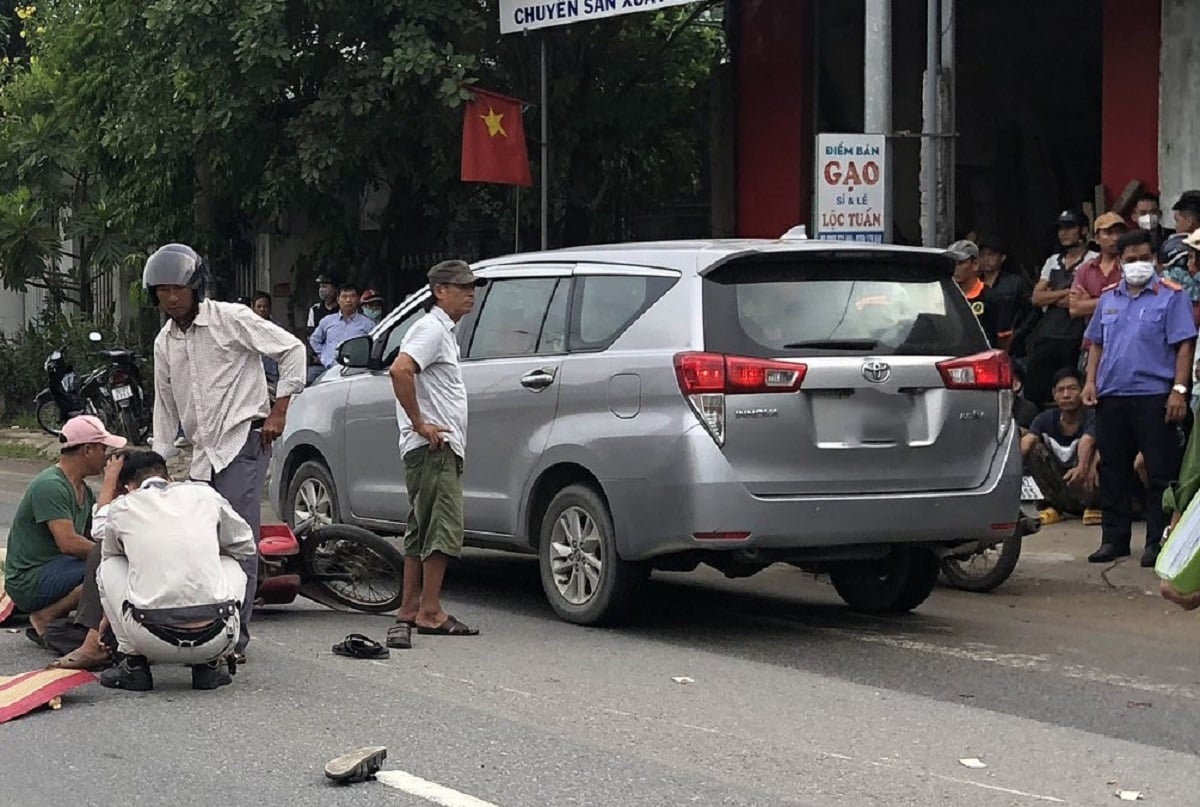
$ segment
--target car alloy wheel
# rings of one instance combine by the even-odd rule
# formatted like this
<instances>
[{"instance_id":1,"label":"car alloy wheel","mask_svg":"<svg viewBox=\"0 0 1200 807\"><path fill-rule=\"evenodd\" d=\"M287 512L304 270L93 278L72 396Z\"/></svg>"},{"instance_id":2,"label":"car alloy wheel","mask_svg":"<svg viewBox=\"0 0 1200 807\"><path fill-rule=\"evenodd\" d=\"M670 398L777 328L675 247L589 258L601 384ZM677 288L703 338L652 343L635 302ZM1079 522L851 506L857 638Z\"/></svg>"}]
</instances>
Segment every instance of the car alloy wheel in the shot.
<instances>
[{"instance_id":1,"label":"car alloy wheel","mask_svg":"<svg viewBox=\"0 0 1200 807\"><path fill-rule=\"evenodd\" d=\"M597 524L583 508L573 506L563 511L555 523L551 534L550 557L551 570L556 588L561 596L572 605L584 605L594 596L599 586L603 569L603 543Z\"/></svg>"}]
</instances>

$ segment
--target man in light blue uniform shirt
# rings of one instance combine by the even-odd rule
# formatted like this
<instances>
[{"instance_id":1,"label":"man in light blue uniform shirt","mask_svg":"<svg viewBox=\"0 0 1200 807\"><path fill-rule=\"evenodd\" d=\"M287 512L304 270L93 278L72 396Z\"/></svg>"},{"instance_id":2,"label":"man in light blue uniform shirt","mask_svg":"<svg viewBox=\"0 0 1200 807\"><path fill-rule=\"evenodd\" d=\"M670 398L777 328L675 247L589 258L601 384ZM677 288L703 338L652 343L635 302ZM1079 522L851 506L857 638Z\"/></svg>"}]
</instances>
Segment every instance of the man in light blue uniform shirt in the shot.
<instances>
[{"instance_id":1,"label":"man in light blue uniform shirt","mask_svg":"<svg viewBox=\"0 0 1200 807\"><path fill-rule=\"evenodd\" d=\"M1157 277L1151 234L1141 229L1124 233L1117 244L1123 277L1116 287L1104 292L1084 336L1093 346L1088 355L1087 381L1082 396L1085 405L1096 405L1096 440L1100 458L1100 494L1103 513L1101 547L1088 558L1090 562L1107 563L1131 553L1132 497L1140 488L1134 469L1134 459L1141 451L1149 479L1145 502L1146 542L1140 565L1153 567L1168 520L1162 506L1163 492L1179 475L1183 446L1181 430L1189 414L1188 403L1197 330L1192 317L1190 300L1176 283Z\"/></svg>"},{"instance_id":2,"label":"man in light blue uniform shirt","mask_svg":"<svg viewBox=\"0 0 1200 807\"><path fill-rule=\"evenodd\" d=\"M376 323L368 317L358 312L361 291L354 284L346 283L339 288L338 299L338 312L327 316L320 321L309 340L311 347L320 360L321 366L309 368L308 383L312 384L320 374L335 364L337 351L342 343L354 337L370 334Z\"/></svg>"}]
</instances>

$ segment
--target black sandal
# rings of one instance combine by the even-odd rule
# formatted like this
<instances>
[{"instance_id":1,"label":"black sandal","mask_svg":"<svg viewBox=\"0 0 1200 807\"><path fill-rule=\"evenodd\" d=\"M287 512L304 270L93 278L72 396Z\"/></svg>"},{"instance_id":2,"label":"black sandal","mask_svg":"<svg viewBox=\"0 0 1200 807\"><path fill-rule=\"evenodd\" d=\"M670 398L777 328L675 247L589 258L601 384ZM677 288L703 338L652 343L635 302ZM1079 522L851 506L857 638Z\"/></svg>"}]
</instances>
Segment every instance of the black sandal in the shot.
<instances>
[{"instance_id":1,"label":"black sandal","mask_svg":"<svg viewBox=\"0 0 1200 807\"><path fill-rule=\"evenodd\" d=\"M415 625L414 623L402 621L398 621L388 628L386 639L386 643L387 647L399 649L412 649L412 630Z\"/></svg>"},{"instance_id":2,"label":"black sandal","mask_svg":"<svg viewBox=\"0 0 1200 807\"><path fill-rule=\"evenodd\" d=\"M341 642L333 646L332 650L335 654L348 657L364 659L377 659L388 658L390 654L388 649L368 637L361 634L350 634Z\"/></svg>"}]
</instances>

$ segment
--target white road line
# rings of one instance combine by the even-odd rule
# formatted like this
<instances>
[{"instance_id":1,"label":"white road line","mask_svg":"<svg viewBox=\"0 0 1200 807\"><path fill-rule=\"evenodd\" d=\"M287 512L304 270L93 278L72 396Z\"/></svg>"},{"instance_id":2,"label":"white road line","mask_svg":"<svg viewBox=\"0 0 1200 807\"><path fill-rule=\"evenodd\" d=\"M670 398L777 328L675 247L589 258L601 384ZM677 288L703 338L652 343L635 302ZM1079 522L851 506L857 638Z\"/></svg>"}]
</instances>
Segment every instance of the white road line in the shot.
<instances>
[{"instance_id":1,"label":"white road line","mask_svg":"<svg viewBox=\"0 0 1200 807\"><path fill-rule=\"evenodd\" d=\"M939 774L933 771L912 769L880 761L867 761L868 764L874 767L905 772L920 776L929 776L936 779L960 785L968 786L1025 798L1059 804L1067 804L1065 800L1057 797L1029 792L1016 789L982 783L956 777ZM850 760L848 758L839 756L838 758Z\"/></svg>"},{"instance_id":2,"label":"white road line","mask_svg":"<svg viewBox=\"0 0 1200 807\"><path fill-rule=\"evenodd\" d=\"M976 643L965 646L940 645L900 635L876 634L843 629L822 627L816 629L856 641L974 662L994 664L1003 667L1053 674L1066 678L1125 688L1167 696L1186 698L1192 700L1200 699L1200 693L1187 686L1148 681L1080 665L1059 665L1051 662L1047 656L1017 653L1008 653Z\"/></svg>"},{"instance_id":3,"label":"white road line","mask_svg":"<svg viewBox=\"0 0 1200 807\"><path fill-rule=\"evenodd\" d=\"M376 780L383 784L443 807L498 807L494 804L470 795L399 770L387 770L376 773Z\"/></svg>"}]
</instances>

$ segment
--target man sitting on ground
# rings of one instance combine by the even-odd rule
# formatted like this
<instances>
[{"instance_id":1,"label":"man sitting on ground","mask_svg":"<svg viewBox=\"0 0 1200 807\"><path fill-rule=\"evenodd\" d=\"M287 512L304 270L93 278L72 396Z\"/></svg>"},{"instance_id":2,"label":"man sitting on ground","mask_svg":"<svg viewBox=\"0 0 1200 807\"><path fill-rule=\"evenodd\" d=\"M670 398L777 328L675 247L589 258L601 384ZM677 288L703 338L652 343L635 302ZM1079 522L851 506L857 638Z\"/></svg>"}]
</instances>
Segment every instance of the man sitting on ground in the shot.
<instances>
[{"instance_id":1,"label":"man sitting on ground","mask_svg":"<svg viewBox=\"0 0 1200 807\"><path fill-rule=\"evenodd\" d=\"M153 689L150 661L190 665L193 689L209 690L231 683L231 676L220 662L233 651L240 631L239 608L248 580L239 565L256 554L252 529L212 487L202 483L170 483L163 456L151 451L128 452L118 481L119 497L108 508L98 580L104 611L118 643L118 663L100 675L102 686L137 691Z\"/></svg>"},{"instance_id":2,"label":"man sitting on ground","mask_svg":"<svg viewBox=\"0 0 1200 807\"><path fill-rule=\"evenodd\" d=\"M94 500L93 492L84 482L85 478L99 474L104 470L107 449L123 447L127 440L109 433L98 418L86 414L67 421L60 436L61 454L59 462L37 475L29 485L17 507L8 538L5 565L5 587L16 607L28 613L32 629L40 639L51 622L70 613L77 605L85 572L86 559L94 544L86 537Z\"/></svg>"},{"instance_id":3,"label":"man sitting on ground","mask_svg":"<svg viewBox=\"0 0 1200 807\"><path fill-rule=\"evenodd\" d=\"M1101 516L1098 506L1098 475L1099 457L1095 447L1095 412L1081 403L1082 379L1076 368L1065 368L1054 374L1052 391L1057 408L1047 409L1034 419L1027 434L1021 438L1021 449L1026 472L1033 476L1046 497L1048 506L1040 514L1043 524L1058 522L1064 513L1083 517L1084 525L1100 524Z\"/></svg>"}]
</instances>

